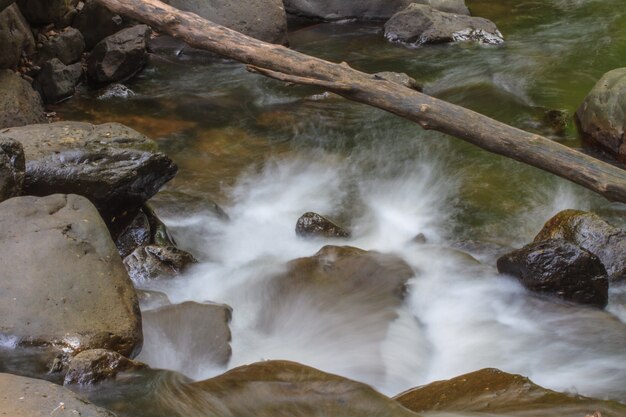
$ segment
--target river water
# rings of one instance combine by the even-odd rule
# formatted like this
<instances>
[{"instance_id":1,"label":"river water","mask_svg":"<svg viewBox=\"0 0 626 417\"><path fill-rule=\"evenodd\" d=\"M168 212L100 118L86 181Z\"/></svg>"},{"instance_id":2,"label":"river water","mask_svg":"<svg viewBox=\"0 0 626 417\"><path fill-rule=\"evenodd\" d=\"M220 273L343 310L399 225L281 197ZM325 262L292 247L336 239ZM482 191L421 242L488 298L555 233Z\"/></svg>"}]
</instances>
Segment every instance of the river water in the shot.
<instances>
[{"instance_id":1,"label":"river water","mask_svg":"<svg viewBox=\"0 0 626 417\"><path fill-rule=\"evenodd\" d=\"M623 227L625 206L610 203L580 187L520 163L503 158L372 108L325 95L313 88L284 85L246 72L243 65L176 49L164 58L155 58L140 76L126 84L136 94L128 98L94 99L100 92L85 91L57 109L63 118L96 122L119 121L151 136L180 167L178 176L154 200L181 246L195 253L202 262L183 277L150 286L167 293L174 303L189 300L225 303L233 307L231 367L266 359L289 359L368 383L390 396L417 385L487 367L523 374L544 387L626 402L626 290L616 287L611 290L610 313L558 303L531 295L512 279L496 275L496 256L530 241L550 216L565 208L592 210ZM500 0L467 2L473 14L494 20L506 38L503 47L454 44L409 49L384 41L380 26L351 23L323 24L294 30L289 37L293 49L370 72L385 71L405 72L419 81L426 93L478 111L506 123L545 135L570 147L580 147L571 116L593 84L606 71L626 65L626 5L623 0ZM282 323L269 332L258 329L256 317L277 304L261 290L267 277L282 270L287 260L315 254L325 244L348 245L400 255L416 271L405 300L384 339L373 337L367 329L379 318L374 300L370 310L351 310L349 300L336 309L324 310L311 297L280 311ZM152 338L160 353L139 357L155 367L177 370L198 381L221 373L226 369L195 361L178 348ZM296 219L307 210L325 214L354 231L350 240L304 240L293 233ZM566 116L567 126L555 129L545 117L547 110L561 110ZM215 200L229 216L228 221L208 209ZM451 248L461 248L482 262L478 264ZM426 236L426 245L412 242L419 232Z\"/></svg>"}]
</instances>

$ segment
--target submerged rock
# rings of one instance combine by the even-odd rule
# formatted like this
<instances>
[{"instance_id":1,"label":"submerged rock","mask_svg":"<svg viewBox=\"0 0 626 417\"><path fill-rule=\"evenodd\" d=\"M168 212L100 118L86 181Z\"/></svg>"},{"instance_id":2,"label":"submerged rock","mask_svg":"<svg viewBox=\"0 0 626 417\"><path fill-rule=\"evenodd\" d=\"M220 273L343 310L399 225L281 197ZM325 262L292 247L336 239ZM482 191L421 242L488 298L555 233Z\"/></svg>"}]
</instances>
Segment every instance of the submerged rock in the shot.
<instances>
[{"instance_id":1,"label":"submerged rock","mask_svg":"<svg viewBox=\"0 0 626 417\"><path fill-rule=\"evenodd\" d=\"M25 174L25 161L23 148L19 142L9 139L0 139L0 202L21 195L22 191Z\"/></svg>"},{"instance_id":2,"label":"submerged rock","mask_svg":"<svg viewBox=\"0 0 626 417\"><path fill-rule=\"evenodd\" d=\"M497 262L498 272L515 276L527 289L540 293L552 295L565 300L602 308L606 306L608 301L608 278L604 267L597 256L575 245L564 240L552 239L532 243L519 250L514 251L499 258Z\"/></svg>"},{"instance_id":3,"label":"submerged rock","mask_svg":"<svg viewBox=\"0 0 626 417\"><path fill-rule=\"evenodd\" d=\"M456 377L452 379L434 382L427 385L409 390L394 397L397 402L410 410L420 413L430 412L449 413L459 412L464 414L485 413L489 415L543 415L557 417L583 416L597 411L608 417L626 415L626 406L615 402L598 400L576 395L565 394L542 388L523 376L503 372L497 369L487 368Z\"/></svg>"},{"instance_id":4,"label":"submerged rock","mask_svg":"<svg viewBox=\"0 0 626 417\"><path fill-rule=\"evenodd\" d=\"M39 94L34 90L30 84L11 70L0 70L0 103L0 129L10 127L22 126L34 123L42 123L46 121L42 100Z\"/></svg>"},{"instance_id":5,"label":"submerged rock","mask_svg":"<svg viewBox=\"0 0 626 417\"><path fill-rule=\"evenodd\" d=\"M64 385L71 385L75 384L82 385L92 385L110 379L114 379L118 373L138 370L146 368L146 364L126 358L118 353L104 349L91 349L79 353L70 361L68 369L64 379Z\"/></svg>"},{"instance_id":6,"label":"submerged rock","mask_svg":"<svg viewBox=\"0 0 626 417\"><path fill-rule=\"evenodd\" d=\"M95 207L85 197L58 194L42 198L29 196L10 199L0 204L0 334L15 340L14 348L31 347L39 349L41 358L48 360L50 351L63 356L87 349L106 348L127 356L137 355L142 343L141 320L136 294L107 229Z\"/></svg>"},{"instance_id":7,"label":"submerged rock","mask_svg":"<svg viewBox=\"0 0 626 417\"><path fill-rule=\"evenodd\" d=\"M143 313L144 337L144 347L139 359L154 366L172 368L189 375L197 372L198 364L205 366L222 366L227 364L231 355L231 335L229 327L232 311L230 307L223 304L185 302L181 304L171 305L148 311ZM165 356L169 356L168 362L162 362Z\"/></svg>"},{"instance_id":8,"label":"submerged rock","mask_svg":"<svg viewBox=\"0 0 626 417\"><path fill-rule=\"evenodd\" d=\"M81 79L83 71L81 63L77 63L68 66L63 64L59 59L55 58L45 63L42 68L36 79L35 86L38 90L46 103L56 103L72 96L75 92L75 87Z\"/></svg>"},{"instance_id":9,"label":"submerged rock","mask_svg":"<svg viewBox=\"0 0 626 417\"><path fill-rule=\"evenodd\" d=\"M19 62L23 52L32 53L35 49L35 41L31 29L16 4L13 4L5 8L0 8L0 69L15 69ZM3 82L1 87L6 88Z\"/></svg>"},{"instance_id":10,"label":"submerged rock","mask_svg":"<svg viewBox=\"0 0 626 417\"><path fill-rule=\"evenodd\" d=\"M307 237L341 238L345 238L350 237L350 233L326 218L314 212L307 212L300 217L297 221L295 231L298 236Z\"/></svg>"},{"instance_id":11,"label":"submerged rock","mask_svg":"<svg viewBox=\"0 0 626 417\"><path fill-rule=\"evenodd\" d=\"M116 417L114 414L87 401L70 390L59 385L46 381L7 374L0 374L0 415L16 417L72 417L76 416L89 417Z\"/></svg>"},{"instance_id":12,"label":"submerged rock","mask_svg":"<svg viewBox=\"0 0 626 417\"><path fill-rule=\"evenodd\" d=\"M150 32L150 28L145 25L138 25L120 31L113 35L107 37L98 43L92 51L87 61L87 72L90 80L96 83L107 83L121 81L131 77L141 70L146 63L147 57L147 44Z\"/></svg>"},{"instance_id":13,"label":"submerged rock","mask_svg":"<svg viewBox=\"0 0 626 417\"><path fill-rule=\"evenodd\" d=\"M562 239L579 246L597 256L605 267L611 282L626 281L626 231L615 227L605 221L597 215L593 213L575 210L563 210L549 220L535 238L535 242L550 239Z\"/></svg>"},{"instance_id":14,"label":"submerged rock","mask_svg":"<svg viewBox=\"0 0 626 417\"><path fill-rule=\"evenodd\" d=\"M131 278L135 284L140 284L146 281L162 278L170 278L178 275L183 272L191 265L198 262L193 255L185 251L172 246L166 246L149 245L145 246L140 246L124 259L124 264Z\"/></svg>"},{"instance_id":15,"label":"submerged rock","mask_svg":"<svg viewBox=\"0 0 626 417\"><path fill-rule=\"evenodd\" d=\"M403 10L397 13L385 23L384 34L389 41L416 45L463 41L473 41L486 44L499 44L503 42L503 37L494 23L484 18L441 12L429 6L413 3Z\"/></svg>"},{"instance_id":16,"label":"submerged rock","mask_svg":"<svg viewBox=\"0 0 626 417\"><path fill-rule=\"evenodd\" d=\"M576 112L575 119L584 140L589 144L600 148L621 161L626 163L626 146L625 142L626 122L626 68L620 68L608 72L597 82Z\"/></svg>"}]
</instances>

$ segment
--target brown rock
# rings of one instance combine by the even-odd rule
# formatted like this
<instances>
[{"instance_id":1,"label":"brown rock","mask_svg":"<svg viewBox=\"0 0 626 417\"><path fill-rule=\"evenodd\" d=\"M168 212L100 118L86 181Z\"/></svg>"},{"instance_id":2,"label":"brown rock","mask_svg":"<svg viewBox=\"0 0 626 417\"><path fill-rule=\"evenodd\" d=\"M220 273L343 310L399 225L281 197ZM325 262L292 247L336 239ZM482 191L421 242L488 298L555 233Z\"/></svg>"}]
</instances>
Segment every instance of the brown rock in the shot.
<instances>
[{"instance_id":1,"label":"brown rock","mask_svg":"<svg viewBox=\"0 0 626 417\"><path fill-rule=\"evenodd\" d=\"M32 87L29 83L10 70L0 70L0 103L0 129L10 127L22 126L35 123L42 123L46 121L42 100L39 94Z\"/></svg>"},{"instance_id":2,"label":"brown rock","mask_svg":"<svg viewBox=\"0 0 626 417\"><path fill-rule=\"evenodd\" d=\"M17 5L13 4L5 8L0 8L0 52L0 69L16 69L23 52L32 53L35 49L35 41L30 27L22 15ZM4 84L1 85L5 88Z\"/></svg>"},{"instance_id":3,"label":"brown rock","mask_svg":"<svg viewBox=\"0 0 626 417\"><path fill-rule=\"evenodd\" d=\"M70 385L74 384L85 385L92 385L110 379L114 379L118 373L123 372L134 371L146 368L146 364L136 361L131 360L115 352L104 349L91 349L79 353L70 361L68 370L65 376L64 385Z\"/></svg>"}]
</instances>

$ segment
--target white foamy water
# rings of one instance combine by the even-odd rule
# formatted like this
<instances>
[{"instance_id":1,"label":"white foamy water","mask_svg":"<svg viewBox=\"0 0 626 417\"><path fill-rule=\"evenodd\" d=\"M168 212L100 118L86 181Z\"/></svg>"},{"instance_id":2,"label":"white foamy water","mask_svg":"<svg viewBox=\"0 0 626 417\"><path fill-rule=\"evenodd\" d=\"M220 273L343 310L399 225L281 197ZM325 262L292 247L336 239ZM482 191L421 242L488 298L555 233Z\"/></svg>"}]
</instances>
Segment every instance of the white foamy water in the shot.
<instances>
[{"instance_id":1,"label":"white foamy water","mask_svg":"<svg viewBox=\"0 0 626 417\"><path fill-rule=\"evenodd\" d=\"M228 368L265 359L289 359L371 384L386 394L395 394L411 387L491 366L527 376L546 387L601 397L626 398L626 326L606 312L563 304L530 295L512 279L497 275L493 265L479 265L465 254L447 247L447 233L455 216L453 202L460 179L445 173L437 159L427 153L416 162L394 168L392 176L383 164L366 165L353 158L351 168L341 164L339 159L325 154L270 161L262 171L246 173L231 191L232 205L226 208L231 220L227 221L201 214L185 219L167 219L180 241L189 244L205 261L182 278L160 285L175 303L187 300L222 302L234 308L231 326L233 355ZM283 300L278 299L268 283L272 276L282 272L290 259L313 255L325 244L349 245L401 255L416 272L405 300L392 320L376 297L364 298L358 291L331 306L309 293ZM528 211L510 222L516 229L507 234L527 242L549 216L562 208L587 208L573 187L558 185L549 189L540 189L530 201ZM349 220L355 236L349 240L308 240L296 237L294 229L297 218L309 210ZM175 369L180 361L175 347L164 347L159 358L150 358L153 366ZM208 378L225 370L198 362L196 370L187 375L197 379ZM271 311L274 318L270 327L261 325L259 318ZM425 233L429 244L410 243L418 233Z\"/></svg>"}]
</instances>

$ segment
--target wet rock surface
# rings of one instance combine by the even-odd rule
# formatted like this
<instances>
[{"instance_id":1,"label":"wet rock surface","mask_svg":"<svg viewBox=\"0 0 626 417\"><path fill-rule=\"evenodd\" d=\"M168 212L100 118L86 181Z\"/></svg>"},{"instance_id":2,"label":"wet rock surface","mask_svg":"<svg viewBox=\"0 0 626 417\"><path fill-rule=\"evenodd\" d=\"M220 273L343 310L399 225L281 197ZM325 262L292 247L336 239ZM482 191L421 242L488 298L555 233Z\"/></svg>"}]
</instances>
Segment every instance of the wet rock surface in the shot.
<instances>
[{"instance_id":1,"label":"wet rock surface","mask_svg":"<svg viewBox=\"0 0 626 417\"><path fill-rule=\"evenodd\" d=\"M624 144L626 128L626 68L620 68L608 72L596 83L576 112L575 119L584 140L589 144L605 151L622 162L626 162L626 144Z\"/></svg>"},{"instance_id":2,"label":"wet rock surface","mask_svg":"<svg viewBox=\"0 0 626 417\"><path fill-rule=\"evenodd\" d=\"M54 58L43 65L41 70L36 79L35 86L40 93L45 103L56 103L74 95L75 88L82 76L83 72L81 63L77 63L70 65L65 65L58 58Z\"/></svg>"},{"instance_id":3,"label":"wet rock surface","mask_svg":"<svg viewBox=\"0 0 626 417\"><path fill-rule=\"evenodd\" d=\"M137 290L137 294L140 305L141 310L145 311L165 306L172 304L169 298L165 293L157 291L149 290L141 290Z\"/></svg>"},{"instance_id":4,"label":"wet rock surface","mask_svg":"<svg viewBox=\"0 0 626 417\"><path fill-rule=\"evenodd\" d=\"M0 139L0 202L13 197L19 196L22 192L25 173L25 161L23 148L19 142L9 139Z\"/></svg>"},{"instance_id":5,"label":"wet rock surface","mask_svg":"<svg viewBox=\"0 0 626 417\"><path fill-rule=\"evenodd\" d=\"M93 49L87 61L87 72L90 80L95 83L107 83L121 81L126 79L134 75L142 69L146 63L147 57L147 44L150 32L150 28L145 25L137 25L120 31L107 37L98 43Z\"/></svg>"},{"instance_id":6,"label":"wet rock surface","mask_svg":"<svg viewBox=\"0 0 626 417\"><path fill-rule=\"evenodd\" d=\"M221 0L169 0L165 2L181 10L192 12L206 19L264 41L269 42L283 44L287 42L287 25L286 16L282 0L251 0L244 2L232 2Z\"/></svg>"},{"instance_id":7,"label":"wet rock surface","mask_svg":"<svg viewBox=\"0 0 626 417\"><path fill-rule=\"evenodd\" d=\"M136 355L141 347L141 319L136 295L105 225L94 206L85 197L58 194L42 198L29 196L10 199L0 204L0 263L4 266L0 271L0 332L13 340L15 349L21 346L41 348L43 358L48 350L63 356L76 351L94 348L106 348L128 356ZM32 262L35 253L37 262Z\"/></svg>"},{"instance_id":8,"label":"wet rock surface","mask_svg":"<svg viewBox=\"0 0 626 417\"><path fill-rule=\"evenodd\" d=\"M181 304L170 305L144 312L143 319L145 344L139 359L155 367L161 366L165 351L169 353L171 361L173 355L179 362L174 364L176 369L185 374L192 375L197 372L199 362L203 366L222 366L228 363L231 355L231 334L229 326L232 313L231 308L223 304L185 302ZM172 362L168 362L171 368Z\"/></svg>"},{"instance_id":9,"label":"wet rock surface","mask_svg":"<svg viewBox=\"0 0 626 417\"><path fill-rule=\"evenodd\" d=\"M484 18L441 12L429 6L414 3L395 15L385 23L384 34L388 40L412 45L430 44L463 41L473 41L486 44L499 44L503 42L503 37L494 23Z\"/></svg>"},{"instance_id":10,"label":"wet rock surface","mask_svg":"<svg viewBox=\"0 0 626 417\"><path fill-rule=\"evenodd\" d=\"M190 253L172 246L166 246L149 245L138 247L129 255L124 260L124 264L131 278L136 285L152 280L162 278L171 278L180 274L197 261Z\"/></svg>"},{"instance_id":11,"label":"wet rock surface","mask_svg":"<svg viewBox=\"0 0 626 417\"><path fill-rule=\"evenodd\" d=\"M345 238L350 237L350 233L343 228L337 225L328 219L314 212L307 212L300 217L297 221L295 231L298 236L307 237L341 238Z\"/></svg>"},{"instance_id":12,"label":"wet rock surface","mask_svg":"<svg viewBox=\"0 0 626 417\"><path fill-rule=\"evenodd\" d=\"M15 417L74 417L78 416L87 417L116 417L113 413L92 404L68 389L56 384L45 381L7 374L0 374L0 415Z\"/></svg>"},{"instance_id":13,"label":"wet rock surface","mask_svg":"<svg viewBox=\"0 0 626 417\"><path fill-rule=\"evenodd\" d=\"M123 372L135 371L146 368L147 365L137 361L131 360L115 352L104 349L92 349L81 352L70 361L68 369L64 379L64 385L71 385L75 384L82 385L92 385L107 380L114 379L118 373Z\"/></svg>"},{"instance_id":14,"label":"wet rock surface","mask_svg":"<svg viewBox=\"0 0 626 417\"><path fill-rule=\"evenodd\" d=\"M23 52L33 53L35 46L35 41L31 30L24 18L17 5L13 4L5 8L0 6L0 52L0 69L12 69L16 68Z\"/></svg>"},{"instance_id":15,"label":"wet rock surface","mask_svg":"<svg viewBox=\"0 0 626 417\"><path fill-rule=\"evenodd\" d=\"M116 245L118 248L121 257L124 258L129 255L139 246L150 244L151 238L150 221L142 209L133 220L121 233L116 240Z\"/></svg>"},{"instance_id":16,"label":"wet rock surface","mask_svg":"<svg viewBox=\"0 0 626 417\"><path fill-rule=\"evenodd\" d=\"M610 282L626 282L626 231L615 227L608 223L596 214L577 210L566 210L559 213L549 220L535 238L535 242L550 239L562 239L572 243L594 254L600 259L608 274Z\"/></svg>"},{"instance_id":17,"label":"wet rock surface","mask_svg":"<svg viewBox=\"0 0 626 417\"><path fill-rule=\"evenodd\" d=\"M43 104L40 95L34 90L30 84L11 70L0 70L0 84L2 87L0 90L0 129L10 127L22 126L34 123L42 123L46 121L44 114Z\"/></svg>"},{"instance_id":18,"label":"wet rock surface","mask_svg":"<svg viewBox=\"0 0 626 417\"><path fill-rule=\"evenodd\" d=\"M514 251L499 258L497 263L498 271L515 276L528 289L539 293L548 294L569 301L604 308L608 301L608 278L604 267L597 256L575 245L564 240L552 239L532 243L519 250Z\"/></svg>"},{"instance_id":19,"label":"wet rock surface","mask_svg":"<svg viewBox=\"0 0 626 417\"><path fill-rule=\"evenodd\" d=\"M558 417L567 417L575 415L584 416L599 411L602 416L618 416L626 414L626 406L614 402L592 399L576 395L570 395L549 390L535 384L527 378L520 375L511 374L492 368L487 368L447 380L434 382L427 385L409 390L395 397L394 400L411 410L419 413L428 412L451 412L500 414L513 415L548 415Z\"/></svg>"}]
</instances>

